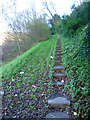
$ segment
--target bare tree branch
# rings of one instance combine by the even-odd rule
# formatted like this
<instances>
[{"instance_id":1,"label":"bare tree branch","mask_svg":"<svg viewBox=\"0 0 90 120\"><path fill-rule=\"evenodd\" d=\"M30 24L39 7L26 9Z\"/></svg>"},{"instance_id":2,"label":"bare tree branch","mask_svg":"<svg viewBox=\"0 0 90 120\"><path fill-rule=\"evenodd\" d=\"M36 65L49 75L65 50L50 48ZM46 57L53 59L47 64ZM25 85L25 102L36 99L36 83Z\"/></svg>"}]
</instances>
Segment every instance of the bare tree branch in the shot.
<instances>
[{"instance_id":1,"label":"bare tree branch","mask_svg":"<svg viewBox=\"0 0 90 120\"><path fill-rule=\"evenodd\" d=\"M51 2L51 5L55 13L57 14L54 4Z\"/></svg>"},{"instance_id":2,"label":"bare tree branch","mask_svg":"<svg viewBox=\"0 0 90 120\"><path fill-rule=\"evenodd\" d=\"M52 17L53 19L53 15L52 12L51 12L48 4L46 0L44 3L43 1L43 4Z\"/></svg>"},{"instance_id":3,"label":"bare tree branch","mask_svg":"<svg viewBox=\"0 0 90 120\"><path fill-rule=\"evenodd\" d=\"M51 19L51 18L42 8L43 13Z\"/></svg>"}]
</instances>

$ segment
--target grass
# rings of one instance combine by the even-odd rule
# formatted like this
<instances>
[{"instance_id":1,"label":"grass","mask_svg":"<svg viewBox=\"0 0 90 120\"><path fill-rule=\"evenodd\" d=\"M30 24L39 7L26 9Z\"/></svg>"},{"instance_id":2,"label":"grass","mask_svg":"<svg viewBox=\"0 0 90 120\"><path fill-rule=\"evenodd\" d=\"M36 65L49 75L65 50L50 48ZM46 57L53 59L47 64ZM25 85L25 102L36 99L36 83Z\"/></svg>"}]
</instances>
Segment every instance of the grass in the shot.
<instances>
[{"instance_id":1,"label":"grass","mask_svg":"<svg viewBox=\"0 0 90 120\"><path fill-rule=\"evenodd\" d=\"M16 58L12 61L7 64L3 65L2 68L2 73L4 73L4 72L9 70L10 72L10 69L14 69L18 63L19 65L22 60L24 61L24 59L28 57L28 54L29 56L31 52L32 53L38 48L40 48L38 47L42 44L40 43L39 43L34 47L32 48L28 51L23 54L17 58Z\"/></svg>"},{"instance_id":2,"label":"grass","mask_svg":"<svg viewBox=\"0 0 90 120\"><path fill-rule=\"evenodd\" d=\"M19 57L12 61L6 65L2 66L2 83L4 94L2 100L4 101L2 102L3 108L3 117L8 118L28 118L26 117L33 118L40 118L44 116L48 108L47 101L47 100L50 96L52 91L52 82L51 78L52 74L52 68L54 64L54 58L52 59L49 57L51 56L55 57L55 50L57 41L57 37L54 37L47 41L41 42L39 43L34 47Z\"/></svg>"}]
</instances>

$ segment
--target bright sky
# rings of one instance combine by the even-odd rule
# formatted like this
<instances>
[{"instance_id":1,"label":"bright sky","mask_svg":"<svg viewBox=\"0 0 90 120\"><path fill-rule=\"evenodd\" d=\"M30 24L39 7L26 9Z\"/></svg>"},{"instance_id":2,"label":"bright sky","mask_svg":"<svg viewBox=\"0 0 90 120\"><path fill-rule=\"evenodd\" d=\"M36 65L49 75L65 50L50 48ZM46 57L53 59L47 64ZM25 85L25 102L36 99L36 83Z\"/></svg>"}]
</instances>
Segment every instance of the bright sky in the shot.
<instances>
[{"instance_id":1,"label":"bright sky","mask_svg":"<svg viewBox=\"0 0 90 120\"><path fill-rule=\"evenodd\" d=\"M17 0L17 11L19 12L24 10L28 8L31 8L29 9L34 8L37 13L42 14L42 9L43 7L42 2L45 0ZM58 13L61 17L63 14L70 14L71 13L71 9L70 9L73 4L75 1L78 2L81 0L47 0L47 2L51 2L50 1L54 3L56 11L57 11L57 15ZM0 23L0 33L7 31L8 29L7 25L4 21L3 19ZM6 6L6 1L8 0L0 0L0 4L1 3L3 2ZM2 18L2 16L0 13L0 18Z\"/></svg>"},{"instance_id":2,"label":"bright sky","mask_svg":"<svg viewBox=\"0 0 90 120\"><path fill-rule=\"evenodd\" d=\"M55 8L58 14L61 16L65 13L66 14L70 14L71 13L71 9L70 9L74 2L75 3L77 4L78 1L78 4L80 0L47 0L47 2L53 2L55 6ZM42 13L42 10L41 10L43 7L42 2L45 0L17 0L18 2L17 3L17 7L18 11L22 11L23 10L28 8L26 7L30 7L35 9L37 11L35 12Z\"/></svg>"}]
</instances>

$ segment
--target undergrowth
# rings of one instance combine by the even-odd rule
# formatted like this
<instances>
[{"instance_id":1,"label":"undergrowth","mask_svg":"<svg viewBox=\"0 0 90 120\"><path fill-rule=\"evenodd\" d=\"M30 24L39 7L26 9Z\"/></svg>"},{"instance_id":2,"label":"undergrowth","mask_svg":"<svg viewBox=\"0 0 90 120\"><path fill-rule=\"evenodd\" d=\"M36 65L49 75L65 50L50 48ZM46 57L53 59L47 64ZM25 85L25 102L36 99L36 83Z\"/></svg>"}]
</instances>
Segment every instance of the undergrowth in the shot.
<instances>
[{"instance_id":1,"label":"undergrowth","mask_svg":"<svg viewBox=\"0 0 90 120\"><path fill-rule=\"evenodd\" d=\"M77 118L81 118L88 119L88 115L89 107L88 100L89 80L89 74L88 57L89 57L88 50L88 43L87 39L88 37L87 35L88 27L87 25L80 34L74 38L70 39L66 38L61 36L62 48L63 54L64 52L63 57L63 65L65 66L66 70L65 72L68 78L68 81L66 82L65 89L71 97L73 111L71 112L76 112L75 117Z\"/></svg>"}]
</instances>

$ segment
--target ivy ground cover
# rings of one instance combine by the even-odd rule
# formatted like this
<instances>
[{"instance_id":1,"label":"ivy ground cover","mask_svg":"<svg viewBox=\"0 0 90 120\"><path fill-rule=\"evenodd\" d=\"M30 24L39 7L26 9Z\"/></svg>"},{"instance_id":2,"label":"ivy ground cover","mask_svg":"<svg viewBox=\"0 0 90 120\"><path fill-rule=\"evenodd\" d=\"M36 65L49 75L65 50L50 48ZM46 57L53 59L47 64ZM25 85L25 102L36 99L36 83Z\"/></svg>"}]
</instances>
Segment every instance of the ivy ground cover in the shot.
<instances>
[{"instance_id":1,"label":"ivy ground cover","mask_svg":"<svg viewBox=\"0 0 90 120\"><path fill-rule=\"evenodd\" d=\"M63 59L63 65L65 66L66 70L65 72L68 78L67 83L66 81L65 89L70 96L71 96L71 105L72 106L68 107L68 112L69 111L71 111L72 117L72 118L87 119L88 119L89 105L88 100L89 102L88 98L89 82L89 72L88 59L88 55L84 54L88 52L87 48L85 53L85 38L83 41L82 37L83 39L82 33L81 37L70 39L66 38L62 36L61 37L62 46L63 56L62 61ZM70 109L69 109L70 107L72 108Z\"/></svg>"},{"instance_id":2,"label":"ivy ground cover","mask_svg":"<svg viewBox=\"0 0 90 120\"><path fill-rule=\"evenodd\" d=\"M2 94L3 92L2 99L2 114L3 118L30 118L40 118L44 117L45 114L48 109L47 100L49 98L52 91L52 82L51 78L52 74L52 68L54 64L54 62L55 50L57 41L57 37L53 37L55 38L52 38L47 41L41 42L19 57L14 60L8 64L2 67Z\"/></svg>"}]
</instances>

